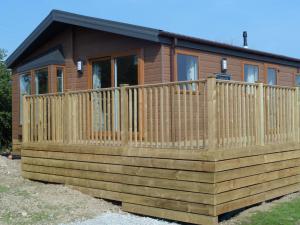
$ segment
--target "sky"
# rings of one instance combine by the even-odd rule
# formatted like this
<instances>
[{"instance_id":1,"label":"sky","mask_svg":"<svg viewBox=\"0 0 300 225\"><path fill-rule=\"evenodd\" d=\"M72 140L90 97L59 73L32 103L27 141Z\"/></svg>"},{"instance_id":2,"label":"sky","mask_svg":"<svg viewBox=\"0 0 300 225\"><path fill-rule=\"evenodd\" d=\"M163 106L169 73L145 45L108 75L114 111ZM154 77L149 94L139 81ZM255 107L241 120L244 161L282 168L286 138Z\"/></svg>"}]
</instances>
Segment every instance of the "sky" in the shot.
<instances>
[{"instance_id":1,"label":"sky","mask_svg":"<svg viewBox=\"0 0 300 225\"><path fill-rule=\"evenodd\" d=\"M247 30L249 48L300 58L300 0L294 0L181 0L66 0L5 0L1 2L0 21L0 48L6 49L9 56L49 13L53 9L57 9L95 17L117 21L150 27L225 43L242 46L242 32Z\"/></svg>"}]
</instances>

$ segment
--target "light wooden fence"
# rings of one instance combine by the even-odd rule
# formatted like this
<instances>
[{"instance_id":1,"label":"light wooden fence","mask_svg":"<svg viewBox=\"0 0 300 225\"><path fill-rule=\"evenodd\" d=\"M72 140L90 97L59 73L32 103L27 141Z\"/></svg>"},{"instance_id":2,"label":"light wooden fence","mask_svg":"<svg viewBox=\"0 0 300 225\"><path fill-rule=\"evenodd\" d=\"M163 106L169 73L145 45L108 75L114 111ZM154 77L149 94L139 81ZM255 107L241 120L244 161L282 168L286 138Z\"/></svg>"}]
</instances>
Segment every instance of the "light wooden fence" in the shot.
<instances>
[{"instance_id":1,"label":"light wooden fence","mask_svg":"<svg viewBox=\"0 0 300 225\"><path fill-rule=\"evenodd\" d=\"M113 88L42 95L36 96L25 96L23 111L24 115L23 130L23 142L44 142L72 144L90 144L110 146L121 146L189 149L242 147L275 143L290 143L299 141L299 88L262 85L262 83L252 84L241 82L217 80L213 77L206 80L145 85L141 86L128 86L124 85L119 88Z\"/></svg>"}]
</instances>

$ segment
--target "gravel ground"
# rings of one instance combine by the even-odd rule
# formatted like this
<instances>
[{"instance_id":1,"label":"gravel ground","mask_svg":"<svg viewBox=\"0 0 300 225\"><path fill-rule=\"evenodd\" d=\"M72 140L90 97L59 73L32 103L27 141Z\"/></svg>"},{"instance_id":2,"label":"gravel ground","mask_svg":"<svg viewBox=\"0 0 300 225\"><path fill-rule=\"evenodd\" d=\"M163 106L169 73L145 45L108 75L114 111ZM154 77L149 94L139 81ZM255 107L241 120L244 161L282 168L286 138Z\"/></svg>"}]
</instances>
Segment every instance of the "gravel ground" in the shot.
<instances>
[{"instance_id":1,"label":"gravel ground","mask_svg":"<svg viewBox=\"0 0 300 225\"><path fill-rule=\"evenodd\" d=\"M87 221L68 224L66 225L180 225L176 223L171 223L154 219L146 217L141 217L129 214L125 214L111 213L106 213L93 219L87 220Z\"/></svg>"},{"instance_id":2,"label":"gravel ground","mask_svg":"<svg viewBox=\"0 0 300 225\"><path fill-rule=\"evenodd\" d=\"M9 160L1 156L0 157L0 224L19 225L32 225L43 224L51 225L63 223L68 223L80 220L80 221L96 217L106 212L110 212L123 213L118 206L116 206L108 202L88 196L62 185L46 184L43 183L30 181L22 178L20 174L20 160Z\"/></svg>"}]
</instances>

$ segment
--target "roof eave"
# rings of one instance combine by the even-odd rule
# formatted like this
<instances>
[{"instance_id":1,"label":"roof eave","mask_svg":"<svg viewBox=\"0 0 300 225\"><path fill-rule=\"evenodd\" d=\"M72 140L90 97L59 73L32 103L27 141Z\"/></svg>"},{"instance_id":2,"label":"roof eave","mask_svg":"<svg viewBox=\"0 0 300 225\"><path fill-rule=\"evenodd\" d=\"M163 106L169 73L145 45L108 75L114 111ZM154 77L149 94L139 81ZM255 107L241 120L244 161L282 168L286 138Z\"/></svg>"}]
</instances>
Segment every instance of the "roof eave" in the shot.
<instances>
[{"instance_id":1,"label":"roof eave","mask_svg":"<svg viewBox=\"0 0 300 225\"><path fill-rule=\"evenodd\" d=\"M176 34L162 31L164 32L160 32L160 38L162 43L171 45L176 37L176 47L180 47L194 49L214 53L230 56L240 57L245 59L261 61L265 62L278 64L295 67L300 68L300 59L289 57L261 51L250 49L246 49L241 47L210 41L208 40L191 37Z\"/></svg>"},{"instance_id":2,"label":"roof eave","mask_svg":"<svg viewBox=\"0 0 300 225\"><path fill-rule=\"evenodd\" d=\"M80 16L72 13L62 12L64 11L53 10L20 45L6 60L6 64L8 68L11 68L15 62L30 45L54 22L58 22L76 26L80 26L92 29L99 30L129 37L146 40L154 42L159 42L158 33L159 35L159 30L148 28L127 24L99 19L85 16Z\"/></svg>"}]
</instances>

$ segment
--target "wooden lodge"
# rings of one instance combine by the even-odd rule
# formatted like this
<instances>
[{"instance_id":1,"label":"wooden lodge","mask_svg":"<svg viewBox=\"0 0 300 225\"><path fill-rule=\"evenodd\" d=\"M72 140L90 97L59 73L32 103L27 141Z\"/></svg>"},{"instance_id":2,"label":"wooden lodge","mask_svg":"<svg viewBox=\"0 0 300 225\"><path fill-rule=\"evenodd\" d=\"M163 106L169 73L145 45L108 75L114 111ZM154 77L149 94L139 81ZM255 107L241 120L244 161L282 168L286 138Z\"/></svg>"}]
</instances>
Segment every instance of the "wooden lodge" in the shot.
<instances>
[{"instance_id":1,"label":"wooden lodge","mask_svg":"<svg viewBox=\"0 0 300 225\"><path fill-rule=\"evenodd\" d=\"M300 88L300 60L288 57L209 41L153 29L87 17L55 10L45 19L6 61L13 72L13 128L14 150L22 155L22 173L25 178L69 185L82 192L101 198L120 201L124 211L196 224L212 225L218 223L218 217L223 214L300 190Z\"/></svg>"}]
</instances>

